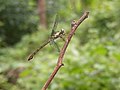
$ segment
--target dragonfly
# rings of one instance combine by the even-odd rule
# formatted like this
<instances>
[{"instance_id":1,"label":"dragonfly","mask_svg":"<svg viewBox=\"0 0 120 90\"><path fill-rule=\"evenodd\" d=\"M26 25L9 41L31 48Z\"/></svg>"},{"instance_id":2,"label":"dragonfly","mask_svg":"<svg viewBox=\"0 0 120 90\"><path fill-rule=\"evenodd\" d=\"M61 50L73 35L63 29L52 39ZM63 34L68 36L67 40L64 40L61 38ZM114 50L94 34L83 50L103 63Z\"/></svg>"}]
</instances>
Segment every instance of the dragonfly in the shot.
<instances>
[{"instance_id":1,"label":"dragonfly","mask_svg":"<svg viewBox=\"0 0 120 90\"><path fill-rule=\"evenodd\" d=\"M51 34L48 40L45 42L39 47L28 56L28 60L29 62L32 58L33 59L34 56L44 47L49 43L52 44L54 44L58 50L59 52L60 50L57 44L54 40L58 38L61 38L65 41L63 37L65 34L65 33L64 29L62 29L59 31L55 31L57 27L58 23L58 14L57 14L54 22Z\"/></svg>"}]
</instances>

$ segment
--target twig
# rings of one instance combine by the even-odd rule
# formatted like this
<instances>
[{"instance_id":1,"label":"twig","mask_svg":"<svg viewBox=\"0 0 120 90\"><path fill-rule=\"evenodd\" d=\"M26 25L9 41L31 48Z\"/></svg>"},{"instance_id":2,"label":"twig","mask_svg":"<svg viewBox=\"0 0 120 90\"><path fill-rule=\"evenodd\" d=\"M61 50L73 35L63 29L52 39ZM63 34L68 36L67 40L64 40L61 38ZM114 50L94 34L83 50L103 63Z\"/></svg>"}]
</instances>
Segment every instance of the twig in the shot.
<instances>
[{"instance_id":1,"label":"twig","mask_svg":"<svg viewBox=\"0 0 120 90\"><path fill-rule=\"evenodd\" d=\"M73 21L71 25L71 28L70 33L69 33L65 43L63 47L60 52L57 64L55 68L54 69L54 70L46 82L42 88L42 90L46 90L51 82L58 71L61 67L61 66L65 65L62 63L65 52L69 43L77 28L87 17L88 19L89 12L84 12L84 13L78 21Z\"/></svg>"}]
</instances>

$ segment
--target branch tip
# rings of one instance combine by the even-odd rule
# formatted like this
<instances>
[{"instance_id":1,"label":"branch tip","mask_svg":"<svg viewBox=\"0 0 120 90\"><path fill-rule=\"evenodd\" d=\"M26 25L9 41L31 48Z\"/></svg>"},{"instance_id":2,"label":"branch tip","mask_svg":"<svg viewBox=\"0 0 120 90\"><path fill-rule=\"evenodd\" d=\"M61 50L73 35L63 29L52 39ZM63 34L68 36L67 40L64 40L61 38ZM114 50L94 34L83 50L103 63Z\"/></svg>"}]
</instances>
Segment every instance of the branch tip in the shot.
<instances>
[{"instance_id":1,"label":"branch tip","mask_svg":"<svg viewBox=\"0 0 120 90\"><path fill-rule=\"evenodd\" d=\"M88 18L89 12L90 11L87 11L85 12L86 18Z\"/></svg>"}]
</instances>

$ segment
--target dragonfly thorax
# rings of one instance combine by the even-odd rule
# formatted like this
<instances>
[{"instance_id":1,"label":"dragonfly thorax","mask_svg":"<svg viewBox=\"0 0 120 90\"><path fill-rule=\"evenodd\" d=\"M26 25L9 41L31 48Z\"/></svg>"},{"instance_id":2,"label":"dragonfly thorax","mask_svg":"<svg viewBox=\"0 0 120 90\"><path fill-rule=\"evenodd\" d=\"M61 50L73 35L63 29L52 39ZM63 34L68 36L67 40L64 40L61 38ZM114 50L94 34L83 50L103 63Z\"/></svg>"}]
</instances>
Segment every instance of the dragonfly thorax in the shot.
<instances>
[{"instance_id":1,"label":"dragonfly thorax","mask_svg":"<svg viewBox=\"0 0 120 90\"><path fill-rule=\"evenodd\" d=\"M56 38L60 37L65 34L64 29L60 29L62 30L60 31L55 32L53 36L51 37Z\"/></svg>"}]
</instances>

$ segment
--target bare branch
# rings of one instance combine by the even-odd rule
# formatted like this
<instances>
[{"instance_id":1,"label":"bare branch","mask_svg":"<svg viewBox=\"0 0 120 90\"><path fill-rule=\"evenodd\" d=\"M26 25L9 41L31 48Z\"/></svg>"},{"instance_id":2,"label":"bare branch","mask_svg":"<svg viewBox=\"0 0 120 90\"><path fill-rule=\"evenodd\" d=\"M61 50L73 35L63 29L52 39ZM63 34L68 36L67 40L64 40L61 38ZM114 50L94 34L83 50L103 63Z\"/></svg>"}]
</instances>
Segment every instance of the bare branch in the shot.
<instances>
[{"instance_id":1,"label":"bare branch","mask_svg":"<svg viewBox=\"0 0 120 90\"><path fill-rule=\"evenodd\" d=\"M64 55L69 43L77 28L87 17L88 19L89 12L84 12L84 13L79 20L75 22L74 20L74 24L72 21L71 28L70 33L69 33L64 45L60 52L57 64L55 68L54 69L54 70L46 82L42 88L42 90L46 90L51 82L58 71L61 67L61 66L65 65L62 63Z\"/></svg>"}]
</instances>

